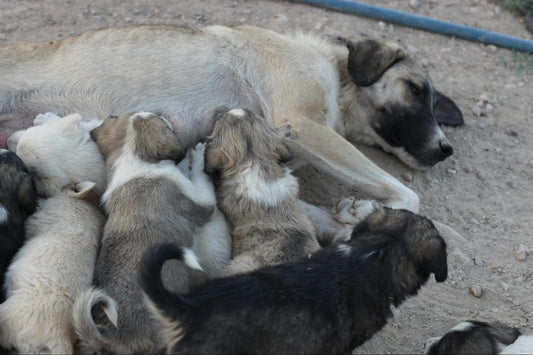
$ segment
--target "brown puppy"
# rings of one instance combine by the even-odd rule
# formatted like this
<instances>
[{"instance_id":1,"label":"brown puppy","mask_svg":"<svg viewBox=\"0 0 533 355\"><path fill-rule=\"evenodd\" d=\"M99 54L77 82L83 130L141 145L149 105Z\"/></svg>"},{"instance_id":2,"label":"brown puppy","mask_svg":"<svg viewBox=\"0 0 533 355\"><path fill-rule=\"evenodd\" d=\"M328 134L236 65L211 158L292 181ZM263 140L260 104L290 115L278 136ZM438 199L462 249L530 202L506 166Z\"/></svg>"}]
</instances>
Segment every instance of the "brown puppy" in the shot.
<instances>
[{"instance_id":1,"label":"brown puppy","mask_svg":"<svg viewBox=\"0 0 533 355\"><path fill-rule=\"evenodd\" d=\"M278 131L262 117L242 109L235 109L221 115L216 122L206 145L205 166L206 172L215 176L216 195L219 208L225 215L232 229L233 249L233 258L226 271L230 274L246 272L264 266L290 261L319 249L313 226L303 212L297 200L298 188L298 181L283 164L292 158Z\"/></svg>"}]
</instances>

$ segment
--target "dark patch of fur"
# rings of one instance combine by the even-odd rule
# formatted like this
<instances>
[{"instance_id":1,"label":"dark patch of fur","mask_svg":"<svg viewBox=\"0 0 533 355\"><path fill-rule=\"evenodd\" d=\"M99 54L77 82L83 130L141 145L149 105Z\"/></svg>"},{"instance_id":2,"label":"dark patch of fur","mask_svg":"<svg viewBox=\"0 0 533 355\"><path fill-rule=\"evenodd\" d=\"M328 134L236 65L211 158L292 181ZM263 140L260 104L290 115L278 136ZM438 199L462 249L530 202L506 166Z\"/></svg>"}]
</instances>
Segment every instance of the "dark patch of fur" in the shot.
<instances>
[{"instance_id":1,"label":"dark patch of fur","mask_svg":"<svg viewBox=\"0 0 533 355\"><path fill-rule=\"evenodd\" d=\"M468 320L473 325L468 329L463 331L459 330L450 331L428 349L427 354L433 355L446 354L499 354L498 342L504 345L509 345L515 342L521 334L519 330L499 323L491 324L484 322Z\"/></svg>"},{"instance_id":2,"label":"dark patch of fur","mask_svg":"<svg viewBox=\"0 0 533 355\"><path fill-rule=\"evenodd\" d=\"M429 220L407 211L384 209L373 214L354 230L351 241L332 245L295 262L262 268L247 274L212 280L187 294L175 294L165 288L159 276L160 268L167 259L181 259L182 251L177 246L167 244L149 249L140 264L140 283L144 291L160 311L159 315L177 321L183 331L183 338L173 347L166 350L171 353L349 353L383 327L392 315L390 304L399 305L406 297L416 294L431 272L438 272L440 281L446 278L446 258L437 258L442 264L435 268L430 259L447 253L445 243Z\"/></svg>"},{"instance_id":3,"label":"dark patch of fur","mask_svg":"<svg viewBox=\"0 0 533 355\"><path fill-rule=\"evenodd\" d=\"M4 275L13 257L25 241L25 236L24 223L28 216L34 213L37 205L37 194L34 182L22 160L12 152L0 153L0 202L9 213L8 220L4 223L0 223L0 238L1 242L0 255L0 296L0 302L5 301L4 280Z\"/></svg>"}]
</instances>

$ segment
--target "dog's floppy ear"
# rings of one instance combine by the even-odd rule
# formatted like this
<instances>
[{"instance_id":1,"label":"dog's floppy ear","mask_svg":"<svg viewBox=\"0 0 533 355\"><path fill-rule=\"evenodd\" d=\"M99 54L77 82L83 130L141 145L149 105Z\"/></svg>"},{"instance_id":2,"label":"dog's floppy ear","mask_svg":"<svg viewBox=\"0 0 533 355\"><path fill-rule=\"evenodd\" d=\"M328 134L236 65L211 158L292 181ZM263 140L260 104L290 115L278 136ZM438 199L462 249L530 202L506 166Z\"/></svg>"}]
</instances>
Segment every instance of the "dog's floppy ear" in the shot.
<instances>
[{"instance_id":1,"label":"dog's floppy ear","mask_svg":"<svg viewBox=\"0 0 533 355\"><path fill-rule=\"evenodd\" d=\"M24 211L28 216L34 213L36 208L37 202L37 193L35 184L33 178L28 174L24 174L20 183L18 187L18 200L22 207Z\"/></svg>"},{"instance_id":2,"label":"dog's floppy ear","mask_svg":"<svg viewBox=\"0 0 533 355\"><path fill-rule=\"evenodd\" d=\"M402 49L393 47L374 40L368 39L354 43L349 41L346 44L349 50L348 65L348 72L353 82L359 86L368 86L376 82L391 65L404 58L405 54Z\"/></svg>"},{"instance_id":3,"label":"dog's floppy ear","mask_svg":"<svg viewBox=\"0 0 533 355\"><path fill-rule=\"evenodd\" d=\"M74 198L95 204L96 205L98 204L100 197L95 190L96 185L94 182L84 181L84 182L77 183L75 187L68 191L68 195Z\"/></svg>"},{"instance_id":4,"label":"dog's floppy ear","mask_svg":"<svg viewBox=\"0 0 533 355\"><path fill-rule=\"evenodd\" d=\"M178 162L184 158L185 154L185 150L179 142L177 137L164 120L156 115L151 115L147 117L138 116L134 118L133 127L136 133L135 148L137 155L143 160L151 162L161 160L172 160Z\"/></svg>"},{"instance_id":5,"label":"dog's floppy ear","mask_svg":"<svg viewBox=\"0 0 533 355\"><path fill-rule=\"evenodd\" d=\"M441 239L434 238L426 242L429 244L426 247L424 258L425 258L425 262L423 267L429 272L434 273L436 282L442 282L446 280L448 271L447 260L447 255L446 246L445 242Z\"/></svg>"},{"instance_id":6,"label":"dog's floppy ear","mask_svg":"<svg viewBox=\"0 0 533 355\"><path fill-rule=\"evenodd\" d=\"M464 121L462 113L458 107L450 98L435 90L434 94L435 96L435 103L433 108L434 116L438 124L449 126L456 126L463 125Z\"/></svg>"}]
</instances>

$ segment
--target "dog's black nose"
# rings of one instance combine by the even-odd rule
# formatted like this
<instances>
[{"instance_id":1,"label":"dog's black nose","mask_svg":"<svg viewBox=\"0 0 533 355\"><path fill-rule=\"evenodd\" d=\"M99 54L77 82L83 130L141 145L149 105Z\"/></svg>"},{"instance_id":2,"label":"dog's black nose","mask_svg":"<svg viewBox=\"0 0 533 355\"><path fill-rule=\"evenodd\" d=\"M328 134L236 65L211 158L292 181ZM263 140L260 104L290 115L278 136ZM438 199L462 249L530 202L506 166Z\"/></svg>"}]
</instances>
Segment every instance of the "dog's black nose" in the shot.
<instances>
[{"instance_id":1,"label":"dog's black nose","mask_svg":"<svg viewBox=\"0 0 533 355\"><path fill-rule=\"evenodd\" d=\"M440 147L442 152L445 157L451 156L453 153L453 146L448 142L440 142Z\"/></svg>"}]
</instances>

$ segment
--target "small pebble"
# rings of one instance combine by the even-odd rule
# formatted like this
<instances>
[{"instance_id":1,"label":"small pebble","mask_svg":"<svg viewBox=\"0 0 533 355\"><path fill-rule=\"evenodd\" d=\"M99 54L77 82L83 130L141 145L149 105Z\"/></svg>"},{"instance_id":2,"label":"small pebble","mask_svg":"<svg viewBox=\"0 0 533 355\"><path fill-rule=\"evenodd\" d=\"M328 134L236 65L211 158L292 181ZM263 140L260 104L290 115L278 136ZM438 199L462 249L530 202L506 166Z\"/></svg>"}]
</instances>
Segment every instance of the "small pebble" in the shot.
<instances>
[{"instance_id":1,"label":"small pebble","mask_svg":"<svg viewBox=\"0 0 533 355\"><path fill-rule=\"evenodd\" d=\"M472 168L468 166L464 166L463 168L464 172L468 173L472 173L473 171L473 169Z\"/></svg>"},{"instance_id":2,"label":"small pebble","mask_svg":"<svg viewBox=\"0 0 533 355\"><path fill-rule=\"evenodd\" d=\"M484 261L480 258L482 257L477 256L475 258L474 256L474 261L475 265L480 266L478 267L483 267L484 265Z\"/></svg>"},{"instance_id":3,"label":"small pebble","mask_svg":"<svg viewBox=\"0 0 533 355\"><path fill-rule=\"evenodd\" d=\"M481 107L477 105L472 109L472 110L474 114L478 117L482 116L481 115Z\"/></svg>"},{"instance_id":4,"label":"small pebble","mask_svg":"<svg viewBox=\"0 0 533 355\"><path fill-rule=\"evenodd\" d=\"M486 104L485 107L485 112L488 114L492 113L494 109L493 105L489 104Z\"/></svg>"},{"instance_id":5,"label":"small pebble","mask_svg":"<svg viewBox=\"0 0 533 355\"><path fill-rule=\"evenodd\" d=\"M472 295L477 298L480 298L482 295L482 291L481 287L476 285L473 285L469 287L469 290Z\"/></svg>"},{"instance_id":6,"label":"small pebble","mask_svg":"<svg viewBox=\"0 0 533 355\"><path fill-rule=\"evenodd\" d=\"M420 7L420 1L416 0L409 0L409 6L414 9L416 9Z\"/></svg>"},{"instance_id":7,"label":"small pebble","mask_svg":"<svg viewBox=\"0 0 533 355\"><path fill-rule=\"evenodd\" d=\"M531 251L526 245L522 244L520 244L517 252L515 252L515 256L516 260L520 261L524 261L526 259L527 255L531 253Z\"/></svg>"},{"instance_id":8,"label":"small pebble","mask_svg":"<svg viewBox=\"0 0 533 355\"><path fill-rule=\"evenodd\" d=\"M483 102L489 102L489 96L486 94L482 94L479 96L479 100Z\"/></svg>"},{"instance_id":9,"label":"small pebble","mask_svg":"<svg viewBox=\"0 0 533 355\"><path fill-rule=\"evenodd\" d=\"M482 129L484 129L486 126L486 124L482 122L480 123L479 123L478 127Z\"/></svg>"},{"instance_id":10,"label":"small pebble","mask_svg":"<svg viewBox=\"0 0 533 355\"><path fill-rule=\"evenodd\" d=\"M448 168L447 171L448 173L454 175L452 174L456 174L457 170L456 169Z\"/></svg>"},{"instance_id":11,"label":"small pebble","mask_svg":"<svg viewBox=\"0 0 533 355\"><path fill-rule=\"evenodd\" d=\"M476 170L476 175L479 180L484 181L486 180L486 175L480 170Z\"/></svg>"},{"instance_id":12,"label":"small pebble","mask_svg":"<svg viewBox=\"0 0 533 355\"><path fill-rule=\"evenodd\" d=\"M497 51L498 49L498 47L494 45L488 45L487 48L489 51L493 53Z\"/></svg>"},{"instance_id":13,"label":"small pebble","mask_svg":"<svg viewBox=\"0 0 533 355\"><path fill-rule=\"evenodd\" d=\"M514 189L515 187L515 185L513 181L508 181L507 183L506 181L506 185L510 188Z\"/></svg>"},{"instance_id":14,"label":"small pebble","mask_svg":"<svg viewBox=\"0 0 533 355\"><path fill-rule=\"evenodd\" d=\"M503 282L502 281L502 286L505 292L506 292L508 291L510 287L507 283Z\"/></svg>"},{"instance_id":15,"label":"small pebble","mask_svg":"<svg viewBox=\"0 0 533 355\"><path fill-rule=\"evenodd\" d=\"M379 21L378 24L381 29L386 29L387 25L385 22L381 21Z\"/></svg>"}]
</instances>

